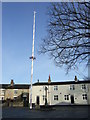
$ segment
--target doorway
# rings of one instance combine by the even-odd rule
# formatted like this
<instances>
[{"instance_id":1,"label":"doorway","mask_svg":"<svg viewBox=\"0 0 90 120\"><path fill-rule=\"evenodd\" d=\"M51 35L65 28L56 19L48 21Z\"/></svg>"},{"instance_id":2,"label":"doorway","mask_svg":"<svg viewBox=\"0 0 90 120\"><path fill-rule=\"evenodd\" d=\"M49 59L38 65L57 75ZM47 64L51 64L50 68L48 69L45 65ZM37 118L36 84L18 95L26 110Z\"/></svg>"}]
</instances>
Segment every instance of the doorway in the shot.
<instances>
[{"instance_id":1,"label":"doorway","mask_svg":"<svg viewBox=\"0 0 90 120\"><path fill-rule=\"evenodd\" d=\"M37 105L39 105L39 96L37 96L36 101Z\"/></svg>"},{"instance_id":2,"label":"doorway","mask_svg":"<svg viewBox=\"0 0 90 120\"><path fill-rule=\"evenodd\" d=\"M71 95L71 103L74 104L74 97L75 96Z\"/></svg>"}]
</instances>

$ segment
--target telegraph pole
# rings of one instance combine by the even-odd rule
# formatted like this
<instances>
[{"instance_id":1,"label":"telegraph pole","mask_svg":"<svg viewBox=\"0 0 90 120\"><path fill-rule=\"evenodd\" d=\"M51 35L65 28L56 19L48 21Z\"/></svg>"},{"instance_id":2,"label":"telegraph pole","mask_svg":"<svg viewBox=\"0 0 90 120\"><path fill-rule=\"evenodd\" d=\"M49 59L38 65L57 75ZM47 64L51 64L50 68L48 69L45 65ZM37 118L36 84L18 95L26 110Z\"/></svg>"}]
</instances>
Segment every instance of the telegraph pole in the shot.
<instances>
[{"instance_id":1,"label":"telegraph pole","mask_svg":"<svg viewBox=\"0 0 90 120\"><path fill-rule=\"evenodd\" d=\"M31 69L31 80L30 81L31 85L29 89L29 99L30 109L32 109L32 86L33 74L33 60L35 59L34 54L34 44L35 32L35 16L36 12L34 10L34 16L33 29L33 38L32 51L32 56L29 58L32 60Z\"/></svg>"}]
</instances>

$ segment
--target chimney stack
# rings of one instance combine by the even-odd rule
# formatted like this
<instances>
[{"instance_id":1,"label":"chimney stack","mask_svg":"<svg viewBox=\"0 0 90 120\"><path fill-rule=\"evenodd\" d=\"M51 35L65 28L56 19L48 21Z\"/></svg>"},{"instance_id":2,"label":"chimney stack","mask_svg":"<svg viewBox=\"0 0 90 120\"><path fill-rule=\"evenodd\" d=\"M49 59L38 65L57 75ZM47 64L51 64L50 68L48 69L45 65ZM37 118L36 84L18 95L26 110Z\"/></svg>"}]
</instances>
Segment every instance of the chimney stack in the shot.
<instances>
[{"instance_id":1,"label":"chimney stack","mask_svg":"<svg viewBox=\"0 0 90 120\"><path fill-rule=\"evenodd\" d=\"M37 81L39 84L39 79Z\"/></svg>"},{"instance_id":2,"label":"chimney stack","mask_svg":"<svg viewBox=\"0 0 90 120\"><path fill-rule=\"evenodd\" d=\"M51 82L50 73L49 76L48 82L50 85Z\"/></svg>"},{"instance_id":3,"label":"chimney stack","mask_svg":"<svg viewBox=\"0 0 90 120\"><path fill-rule=\"evenodd\" d=\"M13 79L11 79L11 83L10 83L12 87L14 84Z\"/></svg>"},{"instance_id":4,"label":"chimney stack","mask_svg":"<svg viewBox=\"0 0 90 120\"><path fill-rule=\"evenodd\" d=\"M77 76L76 75L74 79L76 83L77 82L78 82Z\"/></svg>"}]
</instances>

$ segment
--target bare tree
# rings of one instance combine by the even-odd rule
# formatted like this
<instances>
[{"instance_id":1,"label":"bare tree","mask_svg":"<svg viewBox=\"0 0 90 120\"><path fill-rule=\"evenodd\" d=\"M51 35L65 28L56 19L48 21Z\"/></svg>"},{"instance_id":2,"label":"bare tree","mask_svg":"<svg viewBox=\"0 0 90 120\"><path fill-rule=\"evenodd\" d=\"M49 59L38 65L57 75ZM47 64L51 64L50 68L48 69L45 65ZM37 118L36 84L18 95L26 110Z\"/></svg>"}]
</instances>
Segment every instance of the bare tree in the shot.
<instances>
[{"instance_id":1,"label":"bare tree","mask_svg":"<svg viewBox=\"0 0 90 120\"><path fill-rule=\"evenodd\" d=\"M60 2L62 3L54 3L50 5L48 16L49 14L48 28L48 32L47 36L43 40L42 45L41 43L40 53L49 53L54 60L57 66L61 66L66 65L67 67L67 71L68 71L76 66L78 66L78 63L86 62L87 65L88 63L88 57L90 54L90 42L89 37L90 19L89 13L90 9L90 4L89 2L85 3L80 2L70 3Z\"/></svg>"}]
</instances>

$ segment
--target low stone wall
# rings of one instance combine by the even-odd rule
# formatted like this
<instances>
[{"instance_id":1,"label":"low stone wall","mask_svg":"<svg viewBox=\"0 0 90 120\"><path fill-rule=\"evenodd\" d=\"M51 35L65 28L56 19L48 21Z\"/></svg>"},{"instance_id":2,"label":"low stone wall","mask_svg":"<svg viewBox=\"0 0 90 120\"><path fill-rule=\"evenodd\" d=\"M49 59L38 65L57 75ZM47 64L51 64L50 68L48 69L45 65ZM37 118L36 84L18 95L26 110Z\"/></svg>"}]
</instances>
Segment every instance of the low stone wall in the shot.
<instances>
[{"instance_id":1,"label":"low stone wall","mask_svg":"<svg viewBox=\"0 0 90 120\"><path fill-rule=\"evenodd\" d=\"M13 103L13 107L23 107L23 102L15 102L17 103Z\"/></svg>"},{"instance_id":2,"label":"low stone wall","mask_svg":"<svg viewBox=\"0 0 90 120\"><path fill-rule=\"evenodd\" d=\"M23 101L21 102L6 102L1 104L0 106L5 107L23 107Z\"/></svg>"}]
</instances>

